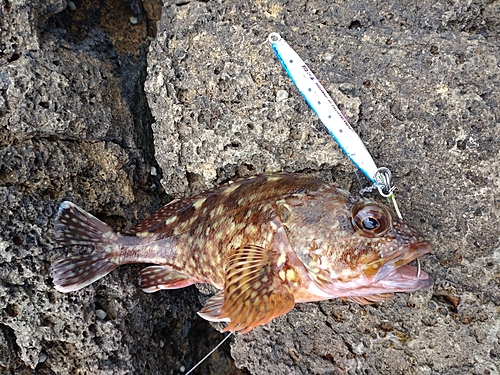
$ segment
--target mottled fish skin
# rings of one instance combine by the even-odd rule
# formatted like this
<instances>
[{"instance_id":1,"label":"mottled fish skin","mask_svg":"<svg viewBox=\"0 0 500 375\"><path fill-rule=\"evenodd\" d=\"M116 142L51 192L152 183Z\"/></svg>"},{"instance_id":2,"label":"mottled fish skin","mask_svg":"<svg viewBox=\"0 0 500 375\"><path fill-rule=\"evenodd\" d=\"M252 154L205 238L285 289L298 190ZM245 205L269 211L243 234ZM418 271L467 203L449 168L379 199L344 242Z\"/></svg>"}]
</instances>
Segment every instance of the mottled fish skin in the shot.
<instances>
[{"instance_id":1,"label":"mottled fish skin","mask_svg":"<svg viewBox=\"0 0 500 375\"><path fill-rule=\"evenodd\" d=\"M320 191L328 186L318 180L305 175L277 175L275 176L258 176L230 183L212 191L187 199L177 201L164 207L132 229L133 233L149 238L161 239L170 238L175 240L177 253L176 258L172 262L173 267L192 276L201 282L209 283L219 288L224 285L225 272L223 266L232 250L249 244L266 248L272 243L274 230L269 223L277 217L275 202L285 196L310 191Z\"/></svg>"},{"instance_id":2,"label":"mottled fish skin","mask_svg":"<svg viewBox=\"0 0 500 375\"><path fill-rule=\"evenodd\" d=\"M93 254L72 257L55 262L51 273L57 290L64 292L78 290L104 276L119 265L130 263L155 263L140 272L139 285L146 292L184 287L196 283L209 283L220 289L220 293L211 298L199 314L209 320L230 322L225 330L246 332L291 310L295 303L339 297L362 303L372 303L389 298L393 292L418 290L432 285L432 278L424 272L417 278L416 270L406 264L433 249L431 245L409 226L395 221L388 209L375 201L353 196L346 191L306 174L277 174L256 176L228 184L191 198L173 201L133 228L131 235L122 235L72 203L64 201L55 220L56 238L63 245L85 244L95 246Z\"/></svg>"}]
</instances>

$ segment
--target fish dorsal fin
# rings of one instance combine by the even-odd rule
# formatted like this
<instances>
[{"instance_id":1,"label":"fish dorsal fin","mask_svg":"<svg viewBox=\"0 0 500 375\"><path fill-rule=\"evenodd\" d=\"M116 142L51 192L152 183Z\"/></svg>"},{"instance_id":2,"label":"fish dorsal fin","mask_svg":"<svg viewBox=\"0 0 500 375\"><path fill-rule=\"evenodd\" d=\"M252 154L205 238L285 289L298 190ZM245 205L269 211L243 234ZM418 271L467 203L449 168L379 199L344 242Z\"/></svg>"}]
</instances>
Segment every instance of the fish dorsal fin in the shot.
<instances>
[{"instance_id":1,"label":"fish dorsal fin","mask_svg":"<svg viewBox=\"0 0 500 375\"><path fill-rule=\"evenodd\" d=\"M346 297L342 298L342 299L357 303L361 305L372 304L380 302L388 299L392 297L393 293L382 293L378 294L369 295L361 296L354 296Z\"/></svg>"},{"instance_id":2,"label":"fish dorsal fin","mask_svg":"<svg viewBox=\"0 0 500 375\"><path fill-rule=\"evenodd\" d=\"M240 331L246 333L258 326L268 323L273 319L286 313L294 307L294 297L287 289L277 274L276 267L277 255L273 252L257 246L247 246L234 251L231 255L226 265L226 270L224 290L224 300L219 319L230 318L230 323L223 331Z\"/></svg>"},{"instance_id":3,"label":"fish dorsal fin","mask_svg":"<svg viewBox=\"0 0 500 375\"><path fill-rule=\"evenodd\" d=\"M175 199L167 204L151 215L144 220L139 223L129 231L133 234L149 231L150 232L154 231L159 225L163 225L168 218L174 216L178 210L180 208L186 204L183 200Z\"/></svg>"}]
</instances>

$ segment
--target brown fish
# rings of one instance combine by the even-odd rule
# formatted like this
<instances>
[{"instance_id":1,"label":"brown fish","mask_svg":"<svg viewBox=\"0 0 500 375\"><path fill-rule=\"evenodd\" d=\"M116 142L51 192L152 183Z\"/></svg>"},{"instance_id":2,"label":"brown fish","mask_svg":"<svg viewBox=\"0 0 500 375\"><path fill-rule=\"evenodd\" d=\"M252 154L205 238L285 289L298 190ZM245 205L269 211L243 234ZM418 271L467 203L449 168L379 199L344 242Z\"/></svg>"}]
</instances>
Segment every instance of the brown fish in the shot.
<instances>
[{"instance_id":1,"label":"brown fish","mask_svg":"<svg viewBox=\"0 0 500 375\"><path fill-rule=\"evenodd\" d=\"M222 290L210 299L199 313L206 320L230 322L225 330L246 332L292 310L295 303L324 300L339 297L363 304L385 300L395 292L415 291L432 285L433 279L423 271L417 275L417 269L407 264L433 248L416 230L394 219L389 209L373 200L354 196L348 192L305 174L278 174L257 176L231 183L191 198L173 201L133 228L130 235L117 233L108 226L71 202L63 202L55 219L56 239L63 245L93 245L95 253L70 257L54 262L51 272L56 289L62 292L76 291L94 282L122 264L133 263L154 263L140 272L139 285L145 292L181 288L196 283L209 283Z\"/></svg>"}]
</instances>

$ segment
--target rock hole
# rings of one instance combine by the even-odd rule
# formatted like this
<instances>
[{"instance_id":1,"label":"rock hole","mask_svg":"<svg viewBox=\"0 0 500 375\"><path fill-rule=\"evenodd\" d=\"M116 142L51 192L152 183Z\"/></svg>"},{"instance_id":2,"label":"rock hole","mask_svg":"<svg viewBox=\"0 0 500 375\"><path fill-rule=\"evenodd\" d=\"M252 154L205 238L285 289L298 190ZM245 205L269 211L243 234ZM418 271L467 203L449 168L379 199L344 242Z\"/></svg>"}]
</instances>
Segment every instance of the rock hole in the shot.
<instances>
[{"instance_id":1,"label":"rock hole","mask_svg":"<svg viewBox=\"0 0 500 375\"><path fill-rule=\"evenodd\" d=\"M5 311L11 317L16 317L19 313L19 307L16 305L12 304L8 304Z\"/></svg>"},{"instance_id":2,"label":"rock hole","mask_svg":"<svg viewBox=\"0 0 500 375\"><path fill-rule=\"evenodd\" d=\"M22 54L16 53L14 53L6 60L10 63L19 59L21 55Z\"/></svg>"},{"instance_id":3,"label":"rock hole","mask_svg":"<svg viewBox=\"0 0 500 375\"><path fill-rule=\"evenodd\" d=\"M360 21L359 20L355 20L353 21L349 24L348 29L357 29L362 27L362 25Z\"/></svg>"},{"instance_id":4,"label":"rock hole","mask_svg":"<svg viewBox=\"0 0 500 375\"><path fill-rule=\"evenodd\" d=\"M13 237L13 242L14 244L20 246L18 245L22 245L24 241L23 238L18 235L17 235Z\"/></svg>"}]
</instances>

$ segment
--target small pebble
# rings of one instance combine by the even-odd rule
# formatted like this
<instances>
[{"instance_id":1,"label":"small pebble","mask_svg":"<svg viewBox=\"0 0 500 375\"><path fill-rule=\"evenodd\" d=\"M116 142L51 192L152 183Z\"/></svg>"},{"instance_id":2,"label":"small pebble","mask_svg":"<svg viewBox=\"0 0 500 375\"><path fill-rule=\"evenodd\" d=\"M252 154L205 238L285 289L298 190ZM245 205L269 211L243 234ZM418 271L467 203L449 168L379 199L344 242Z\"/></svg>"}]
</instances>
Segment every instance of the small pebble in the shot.
<instances>
[{"instance_id":1,"label":"small pebble","mask_svg":"<svg viewBox=\"0 0 500 375\"><path fill-rule=\"evenodd\" d=\"M164 346L165 345L163 340L160 340L159 344L160 348L163 348Z\"/></svg>"},{"instance_id":2,"label":"small pebble","mask_svg":"<svg viewBox=\"0 0 500 375\"><path fill-rule=\"evenodd\" d=\"M100 309L97 309L95 312L97 317L101 320L104 320L106 318L107 314L106 312Z\"/></svg>"},{"instance_id":3,"label":"small pebble","mask_svg":"<svg viewBox=\"0 0 500 375\"><path fill-rule=\"evenodd\" d=\"M41 363L45 362L46 361L48 357L46 353L42 352L39 354L39 358L38 362Z\"/></svg>"},{"instance_id":4,"label":"small pebble","mask_svg":"<svg viewBox=\"0 0 500 375\"><path fill-rule=\"evenodd\" d=\"M150 174L153 176L156 176L157 175L157 171L155 167L153 165L150 170Z\"/></svg>"},{"instance_id":5,"label":"small pebble","mask_svg":"<svg viewBox=\"0 0 500 375\"><path fill-rule=\"evenodd\" d=\"M134 25L136 25L138 23L138 19L136 17L132 16L131 18L130 16L130 23Z\"/></svg>"},{"instance_id":6,"label":"small pebble","mask_svg":"<svg viewBox=\"0 0 500 375\"><path fill-rule=\"evenodd\" d=\"M75 4L73 3L75 2L69 1L67 4L68 8L72 11L75 11L77 8Z\"/></svg>"},{"instance_id":7,"label":"small pebble","mask_svg":"<svg viewBox=\"0 0 500 375\"><path fill-rule=\"evenodd\" d=\"M288 92L284 90L278 90L276 94L276 102L280 102L288 98Z\"/></svg>"},{"instance_id":8,"label":"small pebble","mask_svg":"<svg viewBox=\"0 0 500 375\"><path fill-rule=\"evenodd\" d=\"M183 366L182 365L179 369L180 372L185 372L185 367Z\"/></svg>"}]
</instances>

